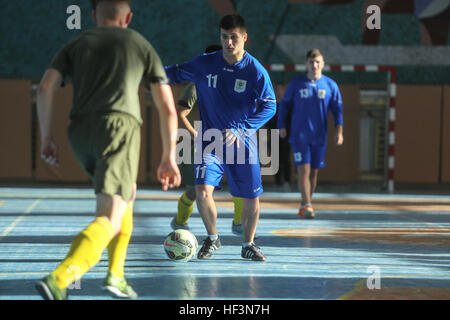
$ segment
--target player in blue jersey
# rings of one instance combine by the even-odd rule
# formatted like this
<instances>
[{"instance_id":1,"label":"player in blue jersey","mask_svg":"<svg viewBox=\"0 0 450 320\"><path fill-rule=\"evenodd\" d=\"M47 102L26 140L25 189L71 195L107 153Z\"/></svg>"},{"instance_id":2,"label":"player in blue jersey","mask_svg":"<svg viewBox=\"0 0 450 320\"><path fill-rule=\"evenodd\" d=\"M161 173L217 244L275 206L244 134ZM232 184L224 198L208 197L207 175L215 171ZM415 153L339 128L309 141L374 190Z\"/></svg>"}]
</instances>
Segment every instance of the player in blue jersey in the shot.
<instances>
[{"instance_id":1,"label":"player in blue jersey","mask_svg":"<svg viewBox=\"0 0 450 320\"><path fill-rule=\"evenodd\" d=\"M245 21L240 15L227 15L220 20L220 33L222 49L213 53L200 55L183 64L166 67L166 72L171 82L177 83L188 81L195 83L197 93L200 118L202 122L201 134L197 138L197 145L195 153L195 176L197 206L208 234L198 254L199 259L209 259L213 252L221 247L216 226L217 210L212 196L215 188L220 186L221 179L225 173L232 196L243 198L242 222L244 230L244 240L241 252L241 257L257 261L263 261L267 259L253 241L259 217L259 195L263 192L256 136L255 132L274 116L276 109L275 95L268 73L260 63L243 48L247 39ZM205 141L207 136L216 131L220 134L210 141ZM219 147L212 149L210 145L218 141L220 142ZM245 162L238 156L245 150Z\"/></svg>"},{"instance_id":2,"label":"player in blue jersey","mask_svg":"<svg viewBox=\"0 0 450 320\"><path fill-rule=\"evenodd\" d=\"M298 184L302 198L299 213L300 217L309 218L314 218L314 210L311 203L313 194L316 188L319 169L325 167L325 160L329 110L333 114L335 127L335 142L338 146L343 144L343 121L342 110L343 106L340 91L335 81L322 74L324 63L324 57L318 49L312 49L307 54L307 73L291 80L280 104L278 123L281 138L288 136L294 155L294 163L297 168L298 178ZM290 124L290 133L286 129ZM290 119L287 115L292 112Z\"/></svg>"}]
</instances>

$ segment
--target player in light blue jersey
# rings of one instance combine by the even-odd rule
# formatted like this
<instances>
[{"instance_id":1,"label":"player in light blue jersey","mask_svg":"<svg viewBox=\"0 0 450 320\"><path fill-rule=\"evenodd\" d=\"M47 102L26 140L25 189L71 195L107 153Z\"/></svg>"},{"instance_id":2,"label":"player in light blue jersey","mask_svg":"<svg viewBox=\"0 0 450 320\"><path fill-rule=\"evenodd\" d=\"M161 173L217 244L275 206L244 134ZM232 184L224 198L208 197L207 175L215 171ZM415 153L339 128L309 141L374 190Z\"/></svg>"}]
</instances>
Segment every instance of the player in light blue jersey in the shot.
<instances>
[{"instance_id":1,"label":"player in light blue jersey","mask_svg":"<svg viewBox=\"0 0 450 320\"><path fill-rule=\"evenodd\" d=\"M243 198L242 222L244 229L244 242L242 246L241 257L257 261L263 261L267 259L253 241L259 217L259 195L263 192L256 136L255 132L274 116L276 109L275 95L268 73L260 63L243 48L247 39L245 20L240 15L227 15L220 20L220 32L222 49L213 53L200 55L185 63L166 67L166 74L173 83L188 81L195 83L202 129L200 138L201 146L196 149L196 160L201 151L199 163L195 162L195 176L197 205L208 234L198 254L198 258L203 259L210 258L213 252L221 247L216 226L217 210L212 196L215 188L220 186L221 179L225 173L232 196ZM210 129L217 129L220 135L210 142L204 140ZM222 141L219 148L211 150L210 145L218 140ZM245 151L244 161L239 161L240 151Z\"/></svg>"},{"instance_id":2,"label":"player in light blue jersey","mask_svg":"<svg viewBox=\"0 0 450 320\"><path fill-rule=\"evenodd\" d=\"M307 52L307 73L291 80L280 104L278 120L278 127L280 131L280 137L283 138L289 135L289 139L294 155L294 163L297 168L298 178L298 184L302 197L299 215L305 218L314 218L314 210L311 203L313 194L316 188L319 169L325 167L325 159L328 130L328 114L330 110L333 115L335 127L335 141L337 145L343 145L343 119L342 110L343 106L341 94L335 81L322 74L324 63L323 56L319 50L314 49ZM290 133L285 129L290 126ZM287 117L291 111L291 118Z\"/></svg>"}]
</instances>

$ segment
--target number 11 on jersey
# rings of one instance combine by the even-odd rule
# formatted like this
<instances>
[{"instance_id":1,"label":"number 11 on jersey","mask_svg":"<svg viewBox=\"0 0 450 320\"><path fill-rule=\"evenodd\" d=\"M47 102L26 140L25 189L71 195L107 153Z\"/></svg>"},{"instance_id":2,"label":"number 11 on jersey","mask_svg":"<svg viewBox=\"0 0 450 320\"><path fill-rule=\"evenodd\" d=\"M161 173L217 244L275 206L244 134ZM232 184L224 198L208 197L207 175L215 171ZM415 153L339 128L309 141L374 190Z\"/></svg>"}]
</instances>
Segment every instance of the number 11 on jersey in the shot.
<instances>
[{"instance_id":1,"label":"number 11 on jersey","mask_svg":"<svg viewBox=\"0 0 450 320\"><path fill-rule=\"evenodd\" d=\"M217 80L218 76L217 74L215 75L209 74L206 76L208 80L208 87L211 87L216 88L217 84Z\"/></svg>"},{"instance_id":2,"label":"number 11 on jersey","mask_svg":"<svg viewBox=\"0 0 450 320\"><path fill-rule=\"evenodd\" d=\"M198 178L203 179L205 178L206 170L206 166L197 166L196 171L196 176L197 180Z\"/></svg>"}]
</instances>

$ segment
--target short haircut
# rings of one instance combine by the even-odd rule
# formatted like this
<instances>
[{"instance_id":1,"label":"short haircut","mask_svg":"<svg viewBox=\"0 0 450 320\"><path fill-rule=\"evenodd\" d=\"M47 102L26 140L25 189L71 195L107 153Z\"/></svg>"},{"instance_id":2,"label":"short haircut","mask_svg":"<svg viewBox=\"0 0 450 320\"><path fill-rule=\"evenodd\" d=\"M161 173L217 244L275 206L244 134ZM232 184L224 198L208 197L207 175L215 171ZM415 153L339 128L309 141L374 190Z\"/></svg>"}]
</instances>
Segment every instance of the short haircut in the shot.
<instances>
[{"instance_id":1,"label":"short haircut","mask_svg":"<svg viewBox=\"0 0 450 320\"><path fill-rule=\"evenodd\" d=\"M323 59L324 57L322 53L321 53L319 49L311 49L313 50L309 50L306 55L306 59L310 59L309 58L313 59L317 57L322 56Z\"/></svg>"},{"instance_id":2,"label":"short haircut","mask_svg":"<svg viewBox=\"0 0 450 320\"><path fill-rule=\"evenodd\" d=\"M102 2L117 3L123 2L127 3L130 7L131 9L132 1L133 0L89 0L91 1L92 9L95 10L98 4Z\"/></svg>"},{"instance_id":3,"label":"short haircut","mask_svg":"<svg viewBox=\"0 0 450 320\"><path fill-rule=\"evenodd\" d=\"M231 30L237 28L239 28L242 33L246 32L246 23L243 17L237 14L233 14L229 15L225 15L221 20L219 26L222 29L227 30Z\"/></svg>"},{"instance_id":4,"label":"short haircut","mask_svg":"<svg viewBox=\"0 0 450 320\"><path fill-rule=\"evenodd\" d=\"M222 49L222 46L218 45L212 45L208 46L205 50L205 53L211 53Z\"/></svg>"}]
</instances>

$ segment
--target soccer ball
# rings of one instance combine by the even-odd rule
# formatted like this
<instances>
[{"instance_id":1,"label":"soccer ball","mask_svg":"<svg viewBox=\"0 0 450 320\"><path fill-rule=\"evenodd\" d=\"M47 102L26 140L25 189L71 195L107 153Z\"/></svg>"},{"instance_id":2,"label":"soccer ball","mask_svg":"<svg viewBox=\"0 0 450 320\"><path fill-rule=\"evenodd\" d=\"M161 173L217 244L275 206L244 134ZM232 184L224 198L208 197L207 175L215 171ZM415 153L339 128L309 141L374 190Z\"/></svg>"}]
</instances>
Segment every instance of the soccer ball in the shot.
<instances>
[{"instance_id":1,"label":"soccer ball","mask_svg":"<svg viewBox=\"0 0 450 320\"><path fill-rule=\"evenodd\" d=\"M184 262L188 261L196 254L198 246L198 242L194 234L187 230L182 229L178 229L168 234L164 242L164 249L168 257L172 260L179 262Z\"/></svg>"}]
</instances>

